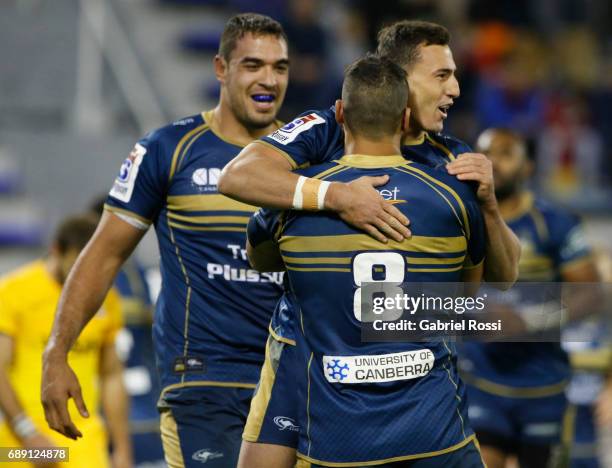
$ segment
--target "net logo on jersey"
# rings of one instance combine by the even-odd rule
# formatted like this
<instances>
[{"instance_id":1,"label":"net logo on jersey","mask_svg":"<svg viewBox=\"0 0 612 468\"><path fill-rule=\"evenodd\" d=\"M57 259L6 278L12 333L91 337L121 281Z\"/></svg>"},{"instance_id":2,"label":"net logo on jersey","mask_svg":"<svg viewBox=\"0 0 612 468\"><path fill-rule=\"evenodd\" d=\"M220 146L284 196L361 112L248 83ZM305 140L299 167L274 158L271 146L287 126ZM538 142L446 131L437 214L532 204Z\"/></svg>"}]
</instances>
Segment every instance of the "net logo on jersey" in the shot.
<instances>
[{"instance_id":1,"label":"net logo on jersey","mask_svg":"<svg viewBox=\"0 0 612 468\"><path fill-rule=\"evenodd\" d=\"M110 192L110 196L126 203L130 201L133 191L141 162L147 151L146 148L137 143L121 166L119 173Z\"/></svg>"},{"instance_id":2,"label":"net logo on jersey","mask_svg":"<svg viewBox=\"0 0 612 468\"><path fill-rule=\"evenodd\" d=\"M378 383L412 379L423 377L432 370L435 358L432 350L426 349L379 355L349 356L323 356L323 367L326 380L331 383L353 384L358 383Z\"/></svg>"},{"instance_id":3,"label":"net logo on jersey","mask_svg":"<svg viewBox=\"0 0 612 468\"><path fill-rule=\"evenodd\" d=\"M312 113L298 118L272 133L268 137L284 145L294 141L299 134L311 128L315 125L325 123L325 119L314 113Z\"/></svg>"}]
</instances>

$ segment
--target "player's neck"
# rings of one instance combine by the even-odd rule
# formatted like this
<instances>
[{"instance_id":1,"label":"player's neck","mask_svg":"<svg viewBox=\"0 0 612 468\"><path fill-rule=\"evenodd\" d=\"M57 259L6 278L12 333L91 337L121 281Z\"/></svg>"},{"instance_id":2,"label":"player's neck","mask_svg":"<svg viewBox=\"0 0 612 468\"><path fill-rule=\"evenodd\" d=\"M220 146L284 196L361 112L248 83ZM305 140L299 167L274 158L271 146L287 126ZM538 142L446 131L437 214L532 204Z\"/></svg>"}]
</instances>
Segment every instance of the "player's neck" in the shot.
<instances>
[{"instance_id":1,"label":"player's neck","mask_svg":"<svg viewBox=\"0 0 612 468\"><path fill-rule=\"evenodd\" d=\"M246 146L254 140L264 136L276 130L277 127L274 121L268 126L262 128L250 129L244 126L236 117L228 105L221 101L213 111L212 116L211 129L216 133L222 136L226 136L233 141L242 145Z\"/></svg>"},{"instance_id":2,"label":"player's neck","mask_svg":"<svg viewBox=\"0 0 612 468\"><path fill-rule=\"evenodd\" d=\"M510 220L519 216L523 213L530 202L531 194L526 190L518 190L515 194L511 195L500 201L498 201L499 210L504 220Z\"/></svg>"},{"instance_id":3,"label":"player's neck","mask_svg":"<svg viewBox=\"0 0 612 468\"><path fill-rule=\"evenodd\" d=\"M402 139L402 145L409 145L417 143L422 143L424 140L426 134L426 130L413 129L415 130L409 129L404 132Z\"/></svg>"},{"instance_id":4,"label":"player's neck","mask_svg":"<svg viewBox=\"0 0 612 468\"><path fill-rule=\"evenodd\" d=\"M345 140L345 154L357 154L377 156L399 155L401 152L399 142L399 138L392 138L375 141L351 135L346 135Z\"/></svg>"}]
</instances>

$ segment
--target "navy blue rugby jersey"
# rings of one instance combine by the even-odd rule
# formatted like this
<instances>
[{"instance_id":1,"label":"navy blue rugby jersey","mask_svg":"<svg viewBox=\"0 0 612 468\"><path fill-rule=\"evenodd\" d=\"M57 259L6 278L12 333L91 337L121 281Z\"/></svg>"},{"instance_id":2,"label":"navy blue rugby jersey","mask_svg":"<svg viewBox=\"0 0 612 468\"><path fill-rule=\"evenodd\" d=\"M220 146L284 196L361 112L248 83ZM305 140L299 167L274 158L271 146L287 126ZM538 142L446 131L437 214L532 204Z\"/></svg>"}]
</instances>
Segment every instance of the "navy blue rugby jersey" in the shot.
<instances>
[{"instance_id":1,"label":"navy blue rugby jersey","mask_svg":"<svg viewBox=\"0 0 612 468\"><path fill-rule=\"evenodd\" d=\"M502 396L510 393L519 396L523 390L526 395L536 394L542 396L550 395L563 392L570 375L570 368L567 354L563 350L560 343L472 343L464 343L461 349L461 366L467 381L485 391ZM521 212L513 218L507 220L508 225L516 234L521 242L522 250L519 266L519 282L561 282L563 270L589 258L591 252L586 242L581 225L577 217L541 199L535 197L530 193L526 193L523 199ZM522 296L519 300L519 305L531 300Z\"/></svg>"},{"instance_id":2,"label":"navy blue rugby jersey","mask_svg":"<svg viewBox=\"0 0 612 468\"><path fill-rule=\"evenodd\" d=\"M295 168L327 162L340 158L344 153L344 135L341 125L335 120L335 110L333 107L324 110L308 111L276 131L258 141L263 144L270 146L281 153L291 164ZM419 139L412 141L404 141L402 148L402 154L409 160L437 168L443 168L445 164L453 160L460 154L473 151L467 144L453 137L442 133L434 134L424 132Z\"/></svg>"},{"instance_id":3,"label":"navy blue rugby jersey","mask_svg":"<svg viewBox=\"0 0 612 468\"><path fill-rule=\"evenodd\" d=\"M360 307L355 306L362 282L459 282L464 269L483 262L485 246L483 221L473 189L452 176L424 165L407 161L401 156L376 156L348 155L337 161L299 171L303 175L331 181L347 182L364 175L389 174L390 180L381 190L411 220L412 238L401 242L380 243L345 223L333 213L288 212L279 220L268 217L268 209L257 213L249 225L249 237L255 244L276 237L299 310L297 343L300 374L298 391L300 436L298 452L301 459L320 464L354 464L426 457L439 450L457 450L474 437L467 421L464 388L458 378L452 344L445 340L421 343L364 343L361 339ZM411 366L414 358L420 366Z\"/></svg>"},{"instance_id":4,"label":"navy blue rugby jersey","mask_svg":"<svg viewBox=\"0 0 612 468\"><path fill-rule=\"evenodd\" d=\"M250 268L246 259L245 240L246 225L255 207L230 199L217 192L217 181L222 168L243 148L211 128L212 111L181 120L152 132L138 142L122 166L107 200L106 209L129 221L145 227L151 224L155 226L161 257L162 289L157 303L153 332L155 351L164 394L171 388L174 397L186 386L215 383L234 386L254 387L259 377L271 314L282 293L282 273L260 273Z\"/></svg>"}]
</instances>

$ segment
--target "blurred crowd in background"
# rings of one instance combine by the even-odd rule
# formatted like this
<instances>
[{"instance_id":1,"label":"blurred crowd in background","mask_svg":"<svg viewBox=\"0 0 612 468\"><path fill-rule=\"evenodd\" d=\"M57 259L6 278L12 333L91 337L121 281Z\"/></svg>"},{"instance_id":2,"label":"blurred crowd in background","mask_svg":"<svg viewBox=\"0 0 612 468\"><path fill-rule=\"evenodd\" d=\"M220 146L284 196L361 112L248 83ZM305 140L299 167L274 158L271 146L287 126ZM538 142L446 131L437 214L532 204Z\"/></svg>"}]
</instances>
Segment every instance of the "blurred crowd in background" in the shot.
<instances>
[{"instance_id":1,"label":"blurred crowd in background","mask_svg":"<svg viewBox=\"0 0 612 468\"><path fill-rule=\"evenodd\" d=\"M344 67L373 47L380 27L402 17L440 22L449 28L462 93L451 110L444 130L471 144L482 129L491 126L505 126L517 130L530 140L530 155L536 162L535 190L583 214L609 215L612 197L612 6L607 0L499 0L400 0L382 3L372 0L225 0L71 0L54 9L46 2L38 0L9 0L0 6L1 43L0 104L0 194L0 226L8 223L14 227L0 230L0 242L36 245L47 239L62 206L65 210L81 208L93 197L107 190L115 170L135 139L158 125L213 107L219 89L211 65L223 26L230 15L240 11L253 11L271 15L282 22L289 39L291 59L290 84L280 118L288 120L305 110L330 107L339 94ZM95 176L85 183L79 176L90 168ZM35 203L15 203L15 193ZM58 184L54 176L71 181L68 185ZM69 191L82 193L78 200ZM7 198L12 202L7 209L3 203Z\"/></svg>"}]
</instances>

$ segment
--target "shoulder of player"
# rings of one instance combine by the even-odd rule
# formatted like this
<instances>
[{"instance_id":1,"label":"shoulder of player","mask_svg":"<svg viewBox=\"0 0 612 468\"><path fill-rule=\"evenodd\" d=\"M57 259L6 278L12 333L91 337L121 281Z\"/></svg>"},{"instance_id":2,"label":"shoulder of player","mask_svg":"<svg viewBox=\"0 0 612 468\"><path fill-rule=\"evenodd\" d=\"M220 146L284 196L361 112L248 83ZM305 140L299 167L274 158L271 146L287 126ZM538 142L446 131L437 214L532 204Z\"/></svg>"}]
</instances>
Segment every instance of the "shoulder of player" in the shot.
<instances>
[{"instance_id":1,"label":"shoulder of player","mask_svg":"<svg viewBox=\"0 0 612 468\"><path fill-rule=\"evenodd\" d=\"M43 261L41 260L35 260L16 269L0 277L0 294L11 293L22 289L27 290L31 290L33 281L38 281L39 277L46 272Z\"/></svg>"},{"instance_id":2,"label":"shoulder of player","mask_svg":"<svg viewBox=\"0 0 612 468\"><path fill-rule=\"evenodd\" d=\"M552 233L558 228L562 228L564 226L571 226L579 223L580 221L579 217L565 208L540 197L535 197L534 199L533 208L541 214Z\"/></svg>"},{"instance_id":3,"label":"shoulder of player","mask_svg":"<svg viewBox=\"0 0 612 468\"><path fill-rule=\"evenodd\" d=\"M447 148L452 153L456 156L463 153L468 152L472 152L472 148L468 144L461 140L450 135L443 133L428 133L429 137L436 143L441 145Z\"/></svg>"},{"instance_id":4,"label":"shoulder of player","mask_svg":"<svg viewBox=\"0 0 612 468\"><path fill-rule=\"evenodd\" d=\"M435 168L419 163L411 163L409 167L416 169L425 173L431 178L432 178L444 185L453 191L460 197L463 202L476 202L476 186L471 183L461 181L454 176L448 173L444 167Z\"/></svg>"},{"instance_id":5,"label":"shoulder of player","mask_svg":"<svg viewBox=\"0 0 612 468\"><path fill-rule=\"evenodd\" d=\"M186 117L175 121L167 125L158 128L150 132L141 139L141 143L147 145L156 144L162 146L164 150L172 152L183 139L200 130L204 130L208 127L200 113L192 116Z\"/></svg>"}]
</instances>

